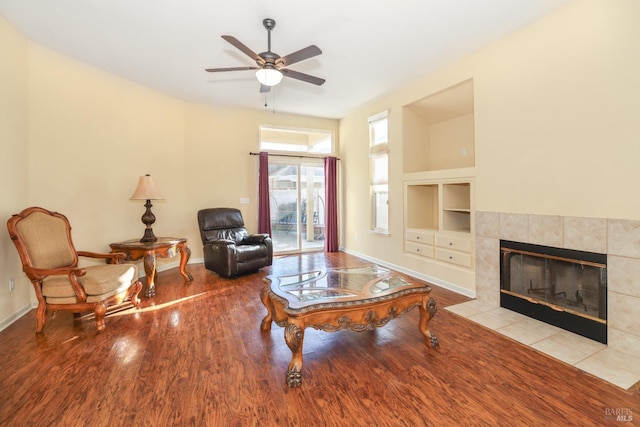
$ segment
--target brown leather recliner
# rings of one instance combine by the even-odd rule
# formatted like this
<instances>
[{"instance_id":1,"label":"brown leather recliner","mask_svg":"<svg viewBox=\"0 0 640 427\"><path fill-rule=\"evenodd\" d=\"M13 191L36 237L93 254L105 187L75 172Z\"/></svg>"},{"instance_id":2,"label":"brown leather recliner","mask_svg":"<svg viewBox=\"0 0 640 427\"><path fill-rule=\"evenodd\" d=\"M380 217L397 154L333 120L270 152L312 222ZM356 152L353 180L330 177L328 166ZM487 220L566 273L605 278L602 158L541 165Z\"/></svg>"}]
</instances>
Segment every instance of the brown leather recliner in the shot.
<instances>
[{"instance_id":1,"label":"brown leather recliner","mask_svg":"<svg viewBox=\"0 0 640 427\"><path fill-rule=\"evenodd\" d=\"M233 277L250 272L254 272L261 268L272 264L273 254L272 240L268 234L249 234L245 226L241 212L234 208L210 208L198 211L197 216L203 246L205 267L224 277Z\"/></svg>"}]
</instances>

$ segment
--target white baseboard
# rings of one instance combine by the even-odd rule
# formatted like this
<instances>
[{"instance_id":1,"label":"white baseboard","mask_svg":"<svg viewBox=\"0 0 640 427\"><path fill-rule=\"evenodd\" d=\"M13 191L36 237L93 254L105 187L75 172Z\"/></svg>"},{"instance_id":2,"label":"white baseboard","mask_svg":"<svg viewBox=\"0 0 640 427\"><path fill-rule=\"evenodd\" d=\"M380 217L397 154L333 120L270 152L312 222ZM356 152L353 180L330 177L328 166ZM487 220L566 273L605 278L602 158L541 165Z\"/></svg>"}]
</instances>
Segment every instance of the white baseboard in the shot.
<instances>
[{"instance_id":1,"label":"white baseboard","mask_svg":"<svg viewBox=\"0 0 640 427\"><path fill-rule=\"evenodd\" d=\"M463 295L472 298L476 298L476 292L455 284L443 280L438 278L423 274L389 262L381 259L374 258L358 252L341 248L343 252L356 256L383 266L400 272L416 278Z\"/></svg>"},{"instance_id":2,"label":"white baseboard","mask_svg":"<svg viewBox=\"0 0 640 427\"><path fill-rule=\"evenodd\" d=\"M32 309L37 307L37 304L35 307L29 304L19 309L19 310L0 322L0 331L2 331L27 313Z\"/></svg>"}]
</instances>

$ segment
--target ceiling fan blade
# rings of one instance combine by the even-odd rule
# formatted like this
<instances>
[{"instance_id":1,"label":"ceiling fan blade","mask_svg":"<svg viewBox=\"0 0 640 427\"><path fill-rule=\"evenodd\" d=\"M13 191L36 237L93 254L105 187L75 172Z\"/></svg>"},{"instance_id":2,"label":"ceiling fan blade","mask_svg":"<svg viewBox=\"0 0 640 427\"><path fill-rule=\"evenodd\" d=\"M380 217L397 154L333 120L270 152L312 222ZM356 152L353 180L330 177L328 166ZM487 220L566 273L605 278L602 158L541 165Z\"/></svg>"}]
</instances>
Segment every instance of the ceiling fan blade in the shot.
<instances>
[{"instance_id":1,"label":"ceiling fan blade","mask_svg":"<svg viewBox=\"0 0 640 427\"><path fill-rule=\"evenodd\" d=\"M320 86L325 82L325 79L320 78L299 72L287 69L280 69L284 76L300 80L306 82L314 84Z\"/></svg>"},{"instance_id":2,"label":"ceiling fan blade","mask_svg":"<svg viewBox=\"0 0 640 427\"><path fill-rule=\"evenodd\" d=\"M267 93L271 91L271 86L269 86L261 84L260 87L260 93Z\"/></svg>"},{"instance_id":3,"label":"ceiling fan blade","mask_svg":"<svg viewBox=\"0 0 640 427\"><path fill-rule=\"evenodd\" d=\"M232 71L253 70L257 70L261 68L257 67L228 67L226 68L211 68L205 69L205 71L210 72L221 72Z\"/></svg>"},{"instance_id":4,"label":"ceiling fan blade","mask_svg":"<svg viewBox=\"0 0 640 427\"><path fill-rule=\"evenodd\" d=\"M311 45L302 49L280 58L276 61L279 63L282 62L282 66L285 67L321 54L322 52L316 45Z\"/></svg>"},{"instance_id":5,"label":"ceiling fan blade","mask_svg":"<svg viewBox=\"0 0 640 427\"><path fill-rule=\"evenodd\" d=\"M262 58L256 53L233 36L226 35L222 35L221 37L255 61L259 63L264 64L264 59Z\"/></svg>"}]
</instances>

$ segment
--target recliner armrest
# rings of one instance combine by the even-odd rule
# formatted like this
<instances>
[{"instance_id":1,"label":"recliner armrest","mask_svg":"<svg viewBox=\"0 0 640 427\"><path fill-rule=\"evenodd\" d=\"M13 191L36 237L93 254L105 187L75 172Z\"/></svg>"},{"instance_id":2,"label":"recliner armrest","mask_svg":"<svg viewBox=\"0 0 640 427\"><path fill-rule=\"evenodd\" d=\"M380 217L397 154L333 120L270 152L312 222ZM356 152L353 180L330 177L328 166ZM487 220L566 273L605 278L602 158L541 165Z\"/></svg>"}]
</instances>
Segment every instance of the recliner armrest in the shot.
<instances>
[{"instance_id":1,"label":"recliner armrest","mask_svg":"<svg viewBox=\"0 0 640 427\"><path fill-rule=\"evenodd\" d=\"M204 243L204 246L209 245L228 246L237 244L236 243L236 242L232 240L226 239L221 239L219 240L211 240Z\"/></svg>"},{"instance_id":2,"label":"recliner armrest","mask_svg":"<svg viewBox=\"0 0 640 427\"><path fill-rule=\"evenodd\" d=\"M264 233L260 233L258 234L252 234L247 236L243 239L241 243L244 244L257 244L264 243L265 239L269 238L270 237L268 234Z\"/></svg>"}]
</instances>

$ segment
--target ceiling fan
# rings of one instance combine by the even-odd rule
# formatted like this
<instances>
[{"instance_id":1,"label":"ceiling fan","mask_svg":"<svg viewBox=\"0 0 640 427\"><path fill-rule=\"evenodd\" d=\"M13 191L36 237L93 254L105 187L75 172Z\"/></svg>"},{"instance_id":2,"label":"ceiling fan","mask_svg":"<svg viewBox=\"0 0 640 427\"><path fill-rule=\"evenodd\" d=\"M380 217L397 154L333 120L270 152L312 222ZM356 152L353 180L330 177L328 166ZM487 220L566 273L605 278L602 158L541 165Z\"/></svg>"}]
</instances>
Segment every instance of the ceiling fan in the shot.
<instances>
[{"instance_id":1,"label":"ceiling fan","mask_svg":"<svg viewBox=\"0 0 640 427\"><path fill-rule=\"evenodd\" d=\"M259 54L256 53L234 37L227 35L222 35L221 37L255 61L257 66L245 67L209 68L204 70L208 72L218 72L252 70L256 70L256 77L261 84L260 92L269 92L272 86L279 84L283 76L314 84L320 86L325 82L325 79L320 78L285 68L291 65L321 54L322 52L317 46L312 45L282 57L271 51L271 31L275 26L275 20L267 18L262 21L268 32L268 50Z\"/></svg>"}]
</instances>

